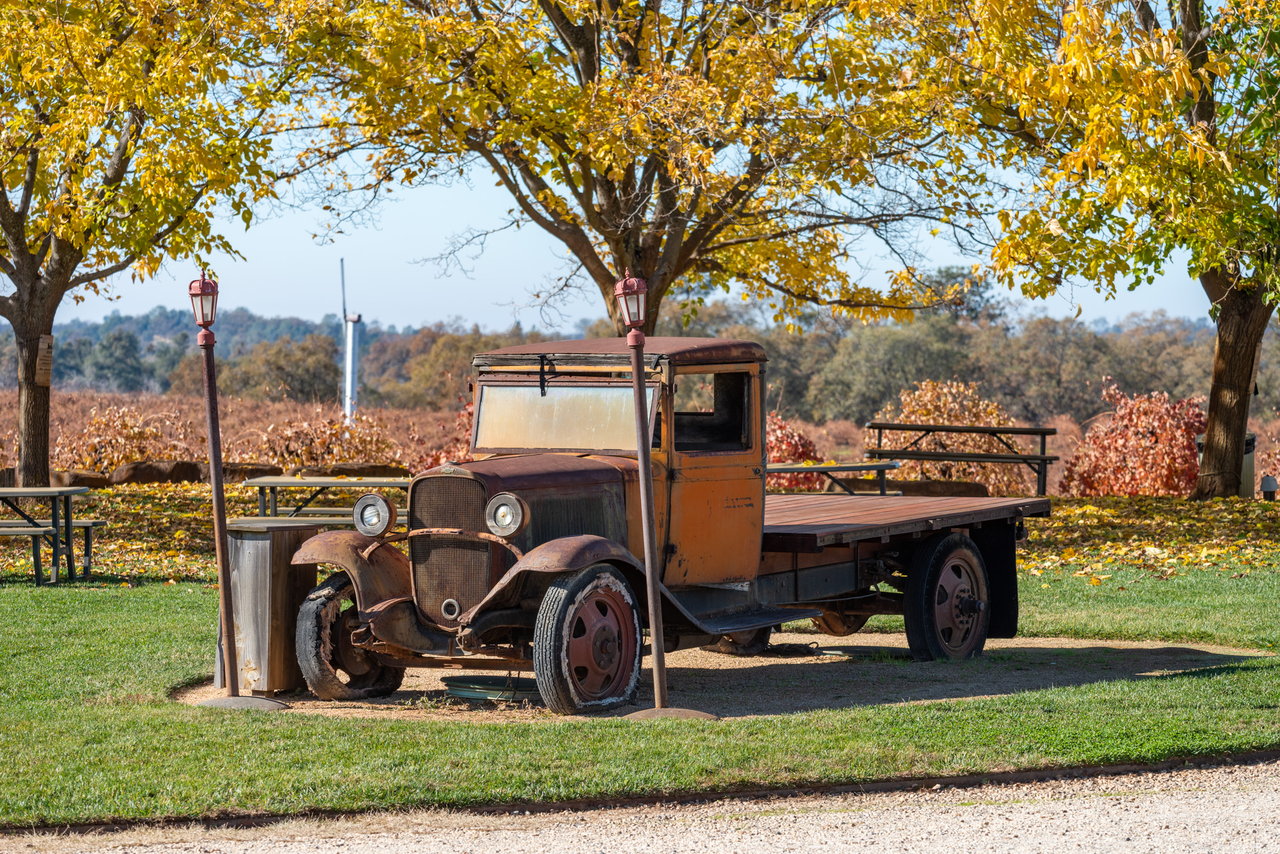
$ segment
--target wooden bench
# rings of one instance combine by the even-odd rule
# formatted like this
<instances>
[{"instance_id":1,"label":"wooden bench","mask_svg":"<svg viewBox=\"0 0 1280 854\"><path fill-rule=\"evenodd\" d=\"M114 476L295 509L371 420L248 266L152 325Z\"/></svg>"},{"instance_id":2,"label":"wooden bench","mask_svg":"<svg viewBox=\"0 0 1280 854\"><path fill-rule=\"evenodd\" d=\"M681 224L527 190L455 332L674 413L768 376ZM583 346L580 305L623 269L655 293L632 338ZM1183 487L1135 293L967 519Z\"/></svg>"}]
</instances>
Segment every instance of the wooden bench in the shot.
<instances>
[{"instance_id":1,"label":"wooden bench","mask_svg":"<svg viewBox=\"0 0 1280 854\"><path fill-rule=\"evenodd\" d=\"M1036 473L1038 497L1047 493L1048 466L1061 458L1046 453L1047 436L1056 435L1056 429L1039 427L998 427L971 425L914 424L890 422L868 422L865 429L877 431L876 448L866 448L864 452L868 458L880 460L908 460L942 462L965 462L1011 464L1024 464ZM985 435L996 439L1009 452L990 452L956 451L944 450L922 450L916 447L926 438L937 434ZM883 440L885 431L919 433L902 448L883 448ZM1017 436L1030 436L1039 438L1039 453L1024 453L1009 440Z\"/></svg>"},{"instance_id":2,"label":"wooden bench","mask_svg":"<svg viewBox=\"0 0 1280 854\"><path fill-rule=\"evenodd\" d=\"M0 523L0 536L52 536L54 530L50 519L36 519L38 527L32 527L22 520L2 519ZM74 519L71 523L71 528L83 531L84 544L81 565L83 579L88 579L91 573L93 530L107 526L106 520L88 519ZM37 556L35 561L38 585L41 572ZM33 552L38 551L38 540L33 538ZM51 578L56 579L57 567L51 573ZM34 534L25 532L40 532Z\"/></svg>"},{"instance_id":3,"label":"wooden bench","mask_svg":"<svg viewBox=\"0 0 1280 854\"><path fill-rule=\"evenodd\" d=\"M23 537L30 537L31 541L35 585L39 586L44 584L43 570L41 560L41 541L44 537L53 535L54 529L50 526L40 527L27 525L18 520L12 525L6 521L0 528L0 536ZM56 580L57 568L56 563L52 570L52 580Z\"/></svg>"}]
</instances>

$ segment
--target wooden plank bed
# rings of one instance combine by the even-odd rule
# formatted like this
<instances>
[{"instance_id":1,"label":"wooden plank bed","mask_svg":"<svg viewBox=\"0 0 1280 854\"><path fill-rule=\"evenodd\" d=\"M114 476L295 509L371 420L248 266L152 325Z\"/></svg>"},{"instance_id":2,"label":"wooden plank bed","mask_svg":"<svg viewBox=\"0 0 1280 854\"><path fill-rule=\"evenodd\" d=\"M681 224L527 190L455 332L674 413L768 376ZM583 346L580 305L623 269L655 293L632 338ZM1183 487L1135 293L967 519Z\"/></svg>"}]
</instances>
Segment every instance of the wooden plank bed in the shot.
<instances>
[{"instance_id":1,"label":"wooden plank bed","mask_svg":"<svg viewBox=\"0 0 1280 854\"><path fill-rule=\"evenodd\" d=\"M1019 517L1048 516L1051 502L1044 498L1003 498L892 496L859 496L816 494L766 495L762 549L767 552L818 552L825 547L900 535L970 526L981 522Z\"/></svg>"}]
</instances>

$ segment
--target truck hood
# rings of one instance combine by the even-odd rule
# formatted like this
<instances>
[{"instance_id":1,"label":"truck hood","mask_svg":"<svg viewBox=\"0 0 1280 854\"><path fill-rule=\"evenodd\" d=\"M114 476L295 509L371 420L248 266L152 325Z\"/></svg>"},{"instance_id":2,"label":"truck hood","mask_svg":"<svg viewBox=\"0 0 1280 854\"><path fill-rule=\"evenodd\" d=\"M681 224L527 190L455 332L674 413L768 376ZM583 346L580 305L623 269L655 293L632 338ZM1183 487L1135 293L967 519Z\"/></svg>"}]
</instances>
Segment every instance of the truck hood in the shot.
<instances>
[{"instance_id":1,"label":"truck hood","mask_svg":"<svg viewBox=\"0 0 1280 854\"><path fill-rule=\"evenodd\" d=\"M632 481L636 479L638 470L637 460L631 458L564 453L542 453L536 454L504 455L460 464L446 464L424 472L423 476L467 473L484 482L490 495L504 491L517 492L552 487L576 487Z\"/></svg>"}]
</instances>

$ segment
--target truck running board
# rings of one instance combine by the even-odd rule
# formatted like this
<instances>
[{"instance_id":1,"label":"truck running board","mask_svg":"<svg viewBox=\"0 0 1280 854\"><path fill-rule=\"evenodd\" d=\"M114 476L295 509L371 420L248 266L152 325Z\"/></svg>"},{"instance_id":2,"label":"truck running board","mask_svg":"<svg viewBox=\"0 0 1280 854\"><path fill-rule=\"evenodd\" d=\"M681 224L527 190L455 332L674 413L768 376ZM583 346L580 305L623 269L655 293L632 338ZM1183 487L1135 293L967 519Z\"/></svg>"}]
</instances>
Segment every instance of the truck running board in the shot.
<instances>
[{"instance_id":1,"label":"truck running board","mask_svg":"<svg viewBox=\"0 0 1280 854\"><path fill-rule=\"evenodd\" d=\"M805 608L781 608L765 607L746 611L741 611L728 614L718 614L702 616L693 615L686 612L686 616L699 630L712 635L720 635L772 626L795 620L801 620L816 617L822 613L819 609Z\"/></svg>"}]
</instances>

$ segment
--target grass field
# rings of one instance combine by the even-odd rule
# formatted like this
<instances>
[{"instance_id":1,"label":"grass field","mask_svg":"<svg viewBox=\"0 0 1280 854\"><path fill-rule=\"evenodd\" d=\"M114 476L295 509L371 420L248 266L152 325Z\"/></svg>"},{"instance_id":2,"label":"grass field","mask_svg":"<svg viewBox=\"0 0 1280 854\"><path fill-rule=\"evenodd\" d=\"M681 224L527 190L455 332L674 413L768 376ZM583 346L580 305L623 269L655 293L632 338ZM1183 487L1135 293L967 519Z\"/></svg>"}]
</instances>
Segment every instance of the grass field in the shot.
<instances>
[{"instance_id":1,"label":"grass field","mask_svg":"<svg viewBox=\"0 0 1280 854\"><path fill-rule=\"evenodd\" d=\"M17 547L0 564L0 753L6 772L0 780L0 826L22 826L114 819L427 805L454 805L736 788L1159 759L1280 747L1280 659L1268 657L1188 673L1031 691L988 699L865 707L712 722L607 720L487 724L382 720L219 712L169 703L171 690L209 677L217 597L196 492L137 489L135 494L106 494L98 513L128 513L101 551L101 581L34 590ZM1206 642L1269 650L1280 640L1274 605L1280 598L1276 505L1231 501L1196 504L1172 500L1059 501L1054 519L1036 522L1022 565L1023 631L1032 634ZM190 531L182 543L162 535L174 528Z\"/></svg>"}]
</instances>

